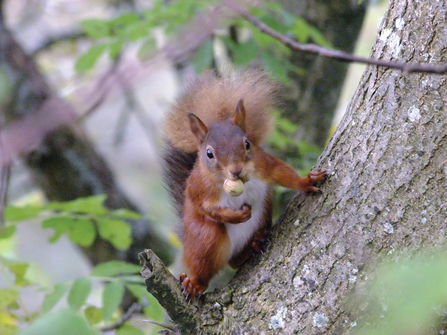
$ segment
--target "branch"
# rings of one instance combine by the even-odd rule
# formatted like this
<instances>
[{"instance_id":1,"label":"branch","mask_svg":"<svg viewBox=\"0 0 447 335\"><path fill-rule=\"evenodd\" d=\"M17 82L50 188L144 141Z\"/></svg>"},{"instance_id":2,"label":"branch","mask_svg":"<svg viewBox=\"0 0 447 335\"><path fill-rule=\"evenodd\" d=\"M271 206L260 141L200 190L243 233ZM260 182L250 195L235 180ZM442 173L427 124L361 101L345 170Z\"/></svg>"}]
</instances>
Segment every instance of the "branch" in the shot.
<instances>
[{"instance_id":1,"label":"branch","mask_svg":"<svg viewBox=\"0 0 447 335\"><path fill-rule=\"evenodd\" d=\"M5 1L1 0L0 1L0 26L3 26L4 22L4 13L3 8L4 4L2 3Z\"/></svg>"},{"instance_id":2,"label":"branch","mask_svg":"<svg viewBox=\"0 0 447 335\"><path fill-rule=\"evenodd\" d=\"M1 229L4 225L4 215L7 202L7 196L8 190L11 171L11 163L9 162L3 165L0 165L0 227Z\"/></svg>"},{"instance_id":3,"label":"branch","mask_svg":"<svg viewBox=\"0 0 447 335\"><path fill-rule=\"evenodd\" d=\"M138 254L141 263L143 267L141 273L145 281L148 292L152 294L156 298L166 311L177 329L182 334L186 334L193 333L195 329L200 329L200 318L195 303L188 304L182 294L178 280L173 276L158 257L149 248Z\"/></svg>"},{"instance_id":4,"label":"branch","mask_svg":"<svg viewBox=\"0 0 447 335\"><path fill-rule=\"evenodd\" d=\"M100 329L101 332L105 332L117 329L120 327L127 321L131 318L133 314L141 312L142 308L141 304L135 303L130 306L130 307L121 317L121 318L114 323L108 326L104 327Z\"/></svg>"},{"instance_id":5,"label":"branch","mask_svg":"<svg viewBox=\"0 0 447 335\"><path fill-rule=\"evenodd\" d=\"M286 36L281 34L269 27L251 14L243 7L232 0L222 0L226 5L238 13L262 32L276 39L283 44L293 50L314 54L347 62L354 62L398 69L405 73L417 72L442 74L447 73L447 64L432 65L426 64L411 64L407 63L382 60L357 56L344 52L338 50L328 49L315 44L305 43L300 43Z\"/></svg>"},{"instance_id":6,"label":"branch","mask_svg":"<svg viewBox=\"0 0 447 335\"><path fill-rule=\"evenodd\" d=\"M76 31L74 32L70 32L64 33L60 35L52 37L49 37L33 50L27 54L31 57L33 57L37 54L51 47L59 42L69 40L76 40L87 37L87 36L84 32L80 31Z\"/></svg>"}]
</instances>

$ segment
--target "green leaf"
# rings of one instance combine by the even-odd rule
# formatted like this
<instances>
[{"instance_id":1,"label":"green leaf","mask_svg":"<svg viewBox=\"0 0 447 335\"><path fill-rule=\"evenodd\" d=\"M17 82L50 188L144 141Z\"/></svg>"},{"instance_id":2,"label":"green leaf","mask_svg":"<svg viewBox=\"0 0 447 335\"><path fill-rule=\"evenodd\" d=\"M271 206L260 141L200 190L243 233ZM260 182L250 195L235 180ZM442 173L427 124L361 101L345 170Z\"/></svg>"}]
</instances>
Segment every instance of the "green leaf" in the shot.
<instances>
[{"instance_id":1,"label":"green leaf","mask_svg":"<svg viewBox=\"0 0 447 335\"><path fill-rule=\"evenodd\" d=\"M288 138L276 129L273 129L270 135L269 136L269 143L270 143L279 149L282 150L286 149L289 142Z\"/></svg>"},{"instance_id":2,"label":"green leaf","mask_svg":"<svg viewBox=\"0 0 447 335\"><path fill-rule=\"evenodd\" d=\"M5 335L15 335L19 333L19 329L16 325L3 323L0 323L0 334Z\"/></svg>"},{"instance_id":3,"label":"green leaf","mask_svg":"<svg viewBox=\"0 0 447 335\"><path fill-rule=\"evenodd\" d=\"M18 263L9 266L10 271L14 273L16 276L15 280L15 284L19 286L28 284L28 282L25 277L26 274L29 266L27 263Z\"/></svg>"},{"instance_id":4,"label":"green leaf","mask_svg":"<svg viewBox=\"0 0 447 335\"><path fill-rule=\"evenodd\" d=\"M43 314L44 313L46 313L53 309L53 308L61 299L67 290L69 286L68 283L61 283L56 285L55 286L53 292L46 295L43 302L42 307Z\"/></svg>"},{"instance_id":5,"label":"green leaf","mask_svg":"<svg viewBox=\"0 0 447 335\"><path fill-rule=\"evenodd\" d=\"M42 223L42 227L45 228L52 228L55 230L53 236L50 237L49 240L52 243L56 242L62 235L63 233L67 232L71 223L74 219L70 218L58 217L44 220Z\"/></svg>"},{"instance_id":6,"label":"green leaf","mask_svg":"<svg viewBox=\"0 0 447 335\"><path fill-rule=\"evenodd\" d=\"M233 52L233 60L236 65L243 66L248 66L252 61L256 59L258 54L259 50L257 43L253 39L249 39L246 43L236 45L232 50Z\"/></svg>"},{"instance_id":7,"label":"green leaf","mask_svg":"<svg viewBox=\"0 0 447 335\"><path fill-rule=\"evenodd\" d=\"M140 303L146 303L151 295L147 290L145 286L140 284L126 284L126 286L132 294L133 295L137 298Z\"/></svg>"},{"instance_id":8,"label":"green leaf","mask_svg":"<svg viewBox=\"0 0 447 335\"><path fill-rule=\"evenodd\" d=\"M76 243L82 247L88 247L92 245L96 237L96 230L94 225L92 221L88 219L75 219L73 223L68 231L68 236L70 240Z\"/></svg>"},{"instance_id":9,"label":"green leaf","mask_svg":"<svg viewBox=\"0 0 447 335\"><path fill-rule=\"evenodd\" d=\"M308 23L302 18L297 17L291 26L290 31L297 40L302 43L306 43L311 38L315 43L328 48L331 48L331 45L325 38L318 29Z\"/></svg>"},{"instance_id":10,"label":"green leaf","mask_svg":"<svg viewBox=\"0 0 447 335\"><path fill-rule=\"evenodd\" d=\"M163 321L164 313L164 309L156 299L149 293L144 285L134 284L126 284L126 286L131 293L137 298L140 303L147 305L144 309L145 315L151 319L158 321Z\"/></svg>"},{"instance_id":11,"label":"green leaf","mask_svg":"<svg viewBox=\"0 0 447 335\"><path fill-rule=\"evenodd\" d=\"M408 253L403 253L398 256L393 253L393 258L388 264L384 264L375 271L376 279L370 282L362 299L356 302L361 305L368 301L368 323L353 334L378 334L382 335L405 334L430 334L436 320L440 320L438 310L444 306L447 299L447 258L443 253L437 254L414 255L408 260Z\"/></svg>"},{"instance_id":12,"label":"green leaf","mask_svg":"<svg viewBox=\"0 0 447 335\"><path fill-rule=\"evenodd\" d=\"M84 304L91 290L92 283L87 277L83 277L76 280L73 284L68 297L68 304L72 309L77 310Z\"/></svg>"},{"instance_id":13,"label":"green leaf","mask_svg":"<svg viewBox=\"0 0 447 335\"><path fill-rule=\"evenodd\" d=\"M122 40L118 40L114 42L109 44L109 55L112 60L115 60L119 55L122 49L123 45L123 41Z\"/></svg>"},{"instance_id":14,"label":"green leaf","mask_svg":"<svg viewBox=\"0 0 447 335\"><path fill-rule=\"evenodd\" d=\"M249 26L249 28L253 37L253 38L258 45L262 48L266 49L273 44L276 44L277 41L272 37L261 32L255 27Z\"/></svg>"},{"instance_id":15,"label":"green leaf","mask_svg":"<svg viewBox=\"0 0 447 335\"><path fill-rule=\"evenodd\" d=\"M134 13L126 13L126 14L119 16L114 19L110 21L111 26L115 28L120 27L126 26L140 22L140 18Z\"/></svg>"},{"instance_id":16,"label":"green leaf","mask_svg":"<svg viewBox=\"0 0 447 335\"><path fill-rule=\"evenodd\" d=\"M11 206L7 206L4 213L4 217L5 221L13 222L17 221L21 221L35 216L39 214L42 209L41 207L29 206L19 207Z\"/></svg>"},{"instance_id":17,"label":"green leaf","mask_svg":"<svg viewBox=\"0 0 447 335\"><path fill-rule=\"evenodd\" d=\"M290 79L288 76L288 72L285 66L277 58L273 57L270 53L266 52L263 52L261 59L263 64L264 69L272 74L272 76L286 84L290 84Z\"/></svg>"},{"instance_id":18,"label":"green leaf","mask_svg":"<svg viewBox=\"0 0 447 335\"><path fill-rule=\"evenodd\" d=\"M141 22L138 16L134 13L127 13L114 19L109 22L110 26L112 30L113 34L122 38L128 39L127 30L131 27Z\"/></svg>"},{"instance_id":19,"label":"green leaf","mask_svg":"<svg viewBox=\"0 0 447 335\"><path fill-rule=\"evenodd\" d=\"M126 250L130 246L132 242L131 235L131 226L127 223L119 220L111 219L97 219L97 223L98 229L100 235L103 239L108 241L114 245L117 249L122 250Z\"/></svg>"},{"instance_id":20,"label":"green leaf","mask_svg":"<svg viewBox=\"0 0 447 335\"><path fill-rule=\"evenodd\" d=\"M45 228L51 228L55 229L54 235L50 238L50 242L54 242L58 240L63 233L67 232L70 240L78 244L83 247L87 247L92 245L96 237L96 230L94 225L90 219L81 218L61 217L54 217L43 221L42 226Z\"/></svg>"},{"instance_id":21,"label":"green leaf","mask_svg":"<svg viewBox=\"0 0 447 335\"><path fill-rule=\"evenodd\" d=\"M107 44L98 44L93 46L85 53L78 59L75 65L75 70L79 72L84 72L89 70L93 68L98 60L100 58L107 48Z\"/></svg>"},{"instance_id":22,"label":"green leaf","mask_svg":"<svg viewBox=\"0 0 447 335\"><path fill-rule=\"evenodd\" d=\"M143 61L151 59L155 55L156 51L156 44L155 40L152 36L148 36L143 42L138 50L137 55L139 59Z\"/></svg>"},{"instance_id":23,"label":"green leaf","mask_svg":"<svg viewBox=\"0 0 447 335\"><path fill-rule=\"evenodd\" d=\"M274 118L275 116L275 122L277 127L282 131L287 134L292 134L297 131L298 127L292 122L287 118L280 115L280 113L275 113Z\"/></svg>"},{"instance_id":24,"label":"green leaf","mask_svg":"<svg viewBox=\"0 0 447 335\"><path fill-rule=\"evenodd\" d=\"M149 296L148 301L148 305L143 308L144 312L147 317L153 320L161 322L164 320L164 313L165 313L163 308L154 296L150 295Z\"/></svg>"},{"instance_id":25,"label":"green leaf","mask_svg":"<svg viewBox=\"0 0 447 335\"><path fill-rule=\"evenodd\" d=\"M124 31L125 36L128 41L134 42L146 37L148 34L148 30L146 25L140 22L136 23L128 26Z\"/></svg>"},{"instance_id":26,"label":"green leaf","mask_svg":"<svg viewBox=\"0 0 447 335\"><path fill-rule=\"evenodd\" d=\"M79 198L72 201L60 202L52 202L45 207L48 209L69 212L89 214L98 215L106 214L108 211L103 204L107 197L107 195L101 194L87 197Z\"/></svg>"},{"instance_id":27,"label":"green leaf","mask_svg":"<svg viewBox=\"0 0 447 335\"><path fill-rule=\"evenodd\" d=\"M122 274L132 274L137 273L141 270L141 266L124 262L122 261L113 260L108 262L102 263L96 266L92 271L91 275L101 277L111 277Z\"/></svg>"},{"instance_id":28,"label":"green leaf","mask_svg":"<svg viewBox=\"0 0 447 335\"><path fill-rule=\"evenodd\" d=\"M102 311L101 309L94 306L90 306L85 309L84 314L86 318L90 325L94 325L102 321Z\"/></svg>"},{"instance_id":29,"label":"green leaf","mask_svg":"<svg viewBox=\"0 0 447 335\"><path fill-rule=\"evenodd\" d=\"M36 262L32 262L27 265L29 265L24 277L24 279L28 282L27 285L38 285L41 289L46 291L54 288L53 280L51 279L49 275L43 267Z\"/></svg>"},{"instance_id":30,"label":"green leaf","mask_svg":"<svg viewBox=\"0 0 447 335\"><path fill-rule=\"evenodd\" d=\"M11 304L16 301L16 300L19 296L19 292L17 290L13 289L4 288L0 288L0 310L5 308Z\"/></svg>"},{"instance_id":31,"label":"green leaf","mask_svg":"<svg viewBox=\"0 0 447 335\"><path fill-rule=\"evenodd\" d=\"M106 321L110 320L113 314L119 306L122 300L124 293L124 285L119 281L114 281L105 286L103 293L103 306L102 311L104 320Z\"/></svg>"},{"instance_id":32,"label":"green leaf","mask_svg":"<svg viewBox=\"0 0 447 335\"><path fill-rule=\"evenodd\" d=\"M1 226L0 229L0 240L2 239L6 239L12 236L16 231L16 226Z\"/></svg>"},{"instance_id":33,"label":"green leaf","mask_svg":"<svg viewBox=\"0 0 447 335\"><path fill-rule=\"evenodd\" d=\"M28 284L28 282L25 277L27 273L29 265L26 263L21 262L16 260L9 259L2 257L0 257L0 259L1 263L11 271L15 276L15 284L17 285L21 285Z\"/></svg>"},{"instance_id":34,"label":"green leaf","mask_svg":"<svg viewBox=\"0 0 447 335\"><path fill-rule=\"evenodd\" d=\"M88 19L90 20L85 20L80 23L82 29L87 35L89 37L93 39L101 38L110 36L110 31L109 27L108 22L103 20L97 19Z\"/></svg>"},{"instance_id":35,"label":"green leaf","mask_svg":"<svg viewBox=\"0 0 447 335\"><path fill-rule=\"evenodd\" d=\"M89 326L85 320L70 308L69 308L59 310L56 312L45 314L37 319L28 327L21 332L21 335L63 335L100 335L101 333Z\"/></svg>"},{"instance_id":36,"label":"green leaf","mask_svg":"<svg viewBox=\"0 0 447 335\"><path fill-rule=\"evenodd\" d=\"M134 219L136 220L141 219L142 215L139 213L126 209L119 209L114 211L113 211L110 213L113 217L125 219Z\"/></svg>"},{"instance_id":37,"label":"green leaf","mask_svg":"<svg viewBox=\"0 0 447 335\"><path fill-rule=\"evenodd\" d=\"M116 335L144 335L145 333L140 329L132 325L128 322L126 322L120 327L116 330Z\"/></svg>"},{"instance_id":38,"label":"green leaf","mask_svg":"<svg viewBox=\"0 0 447 335\"><path fill-rule=\"evenodd\" d=\"M201 73L204 69L209 68L211 67L214 55L213 50L213 43L212 39L207 39L200 47L196 52L194 55L192 62L195 69L197 73Z\"/></svg>"}]
</instances>

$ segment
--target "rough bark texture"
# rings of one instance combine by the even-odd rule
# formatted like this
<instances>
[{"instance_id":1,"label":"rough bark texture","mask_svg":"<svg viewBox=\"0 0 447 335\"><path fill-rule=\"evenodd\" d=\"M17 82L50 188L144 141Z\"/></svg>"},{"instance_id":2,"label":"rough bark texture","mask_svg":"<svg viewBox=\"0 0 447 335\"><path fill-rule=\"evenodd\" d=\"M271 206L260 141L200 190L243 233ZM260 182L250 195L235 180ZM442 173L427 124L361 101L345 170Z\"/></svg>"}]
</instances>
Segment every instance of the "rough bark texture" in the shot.
<instances>
[{"instance_id":1,"label":"rough bark texture","mask_svg":"<svg viewBox=\"0 0 447 335\"><path fill-rule=\"evenodd\" d=\"M26 124L15 134L9 134L12 139L31 143L33 147L21 153L37 185L51 201L66 201L97 194L107 194L106 206L113 209L122 208L136 210L135 206L127 199L114 180L113 175L104 161L97 153L82 133L73 123L75 113L69 105L52 92L33 61L16 42L1 20L0 25L0 78L5 93L0 96L1 119L8 130L19 124ZM84 249L90 259L94 264L108 260L121 259L137 262L137 252L149 246L153 247L165 261L171 262L170 245L157 236L147 221L132 222L134 243L126 254L117 250L109 243L99 239L92 246ZM26 125L27 118L35 121ZM6 157L0 157L0 162L4 161ZM10 152L11 157L18 153ZM60 119L57 123L53 119ZM12 151L12 144L8 149Z\"/></svg>"},{"instance_id":2,"label":"rough bark texture","mask_svg":"<svg viewBox=\"0 0 447 335\"><path fill-rule=\"evenodd\" d=\"M213 305L215 309L214 322L204 317L198 332L222 334L338 334L349 332L352 323L361 320L361 305L351 310L345 301L354 290L360 290L373 274L373 268L378 260L398 250L423 250L435 246L445 246L447 213L447 97L446 76L422 74L403 74L398 71L368 67L365 72L345 116L321 158L319 167L330 168L334 173L322 186L323 195L297 196L274 229L267 252L252 259L238 273L224 293L218 292L205 296L205 302L197 303L199 312ZM413 1L395 1L391 2L372 53L372 57L426 63L446 62L447 28L445 3L427 0ZM227 293L232 288L231 299Z\"/></svg>"},{"instance_id":3,"label":"rough bark texture","mask_svg":"<svg viewBox=\"0 0 447 335\"><path fill-rule=\"evenodd\" d=\"M294 74L293 78L298 89L287 94L283 113L299 126L296 138L323 148L326 143L333 117L348 68L348 64L326 58L295 51L291 57L291 62L306 72L299 75ZM335 0L308 0L294 1L280 0L284 7L296 15L302 17L309 23L315 26L325 37L328 42L336 49L352 52L358 37L369 1Z\"/></svg>"}]
</instances>

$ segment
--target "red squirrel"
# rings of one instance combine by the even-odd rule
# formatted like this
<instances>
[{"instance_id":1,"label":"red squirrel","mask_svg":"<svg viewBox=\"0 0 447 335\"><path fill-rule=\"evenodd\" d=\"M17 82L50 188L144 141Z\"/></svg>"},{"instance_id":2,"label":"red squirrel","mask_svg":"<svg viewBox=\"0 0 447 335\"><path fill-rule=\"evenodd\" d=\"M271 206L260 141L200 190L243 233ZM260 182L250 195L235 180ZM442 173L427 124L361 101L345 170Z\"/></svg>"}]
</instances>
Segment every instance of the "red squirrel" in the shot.
<instances>
[{"instance_id":1,"label":"red squirrel","mask_svg":"<svg viewBox=\"0 0 447 335\"><path fill-rule=\"evenodd\" d=\"M255 252L260 251L272 224L272 184L307 192L320 192L314 183L325 180L327 174L325 170L312 171L305 177L301 177L286 163L262 150L260 146L268 135L272 124L270 112L273 104L276 87L262 71L251 70L239 74L218 77L209 73L193 82L165 118L165 132L167 137L166 170L165 180L183 223L183 262L187 272L180 275L181 286L187 299L194 299L206 290L212 278L228 264L237 269ZM231 195L223 188L226 181L240 184L237 196Z\"/></svg>"}]
</instances>

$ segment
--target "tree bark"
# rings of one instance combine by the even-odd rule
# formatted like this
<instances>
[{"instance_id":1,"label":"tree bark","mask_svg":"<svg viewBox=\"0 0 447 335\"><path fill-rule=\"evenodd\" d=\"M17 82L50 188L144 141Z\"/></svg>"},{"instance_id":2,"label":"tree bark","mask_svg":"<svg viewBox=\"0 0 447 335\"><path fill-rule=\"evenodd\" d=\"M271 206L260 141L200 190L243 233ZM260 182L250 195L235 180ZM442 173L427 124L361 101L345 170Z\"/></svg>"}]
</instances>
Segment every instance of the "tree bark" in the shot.
<instances>
[{"instance_id":1,"label":"tree bark","mask_svg":"<svg viewBox=\"0 0 447 335\"><path fill-rule=\"evenodd\" d=\"M292 52L291 63L304 70L303 74L290 73L297 89L288 93L285 97L283 112L289 119L298 125L298 130L294 137L322 148L326 144L337 104L349 65L335 60L298 52ZM348 52L353 52L363 21L369 1L333 0L329 1L313 0L295 1L279 0L288 11L303 18L309 23L313 25L323 34L325 38L334 48Z\"/></svg>"},{"instance_id":2,"label":"tree bark","mask_svg":"<svg viewBox=\"0 0 447 335\"><path fill-rule=\"evenodd\" d=\"M351 331L353 325L360 323L366 305L351 307L346 303L355 290L361 290L370 278L374 277L374 268L377 262L398 250L412 251L429 249L434 246L446 246L447 220L447 89L445 75L420 74L403 74L398 71L370 66L366 70L346 114L320 159L318 167L330 169L333 175L322 185L322 195L298 195L274 228L267 251L253 258L243 266L225 290L205 295L205 301L196 303L199 313L203 314L196 329L197 333L226 334L341 334ZM447 6L428 0L406 2L394 0L390 5L372 52L372 57L422 63L446 63L445 46L447 42Z\"/></svg>"}]
</instances>

